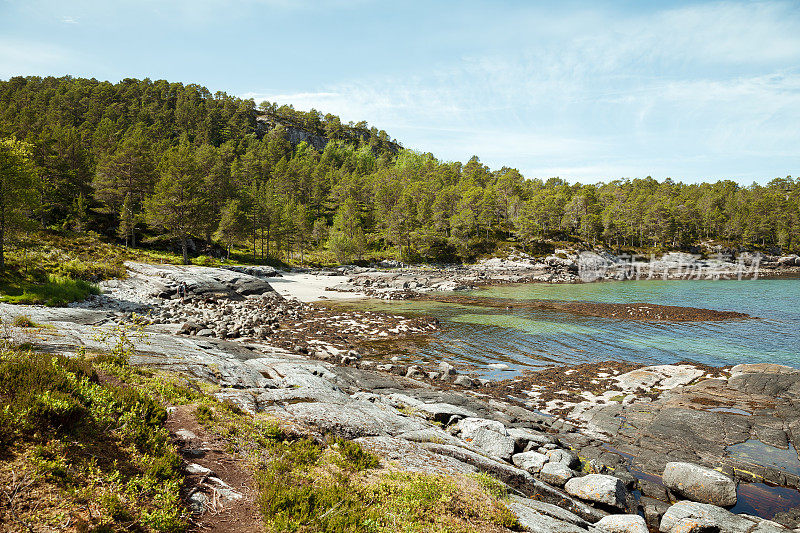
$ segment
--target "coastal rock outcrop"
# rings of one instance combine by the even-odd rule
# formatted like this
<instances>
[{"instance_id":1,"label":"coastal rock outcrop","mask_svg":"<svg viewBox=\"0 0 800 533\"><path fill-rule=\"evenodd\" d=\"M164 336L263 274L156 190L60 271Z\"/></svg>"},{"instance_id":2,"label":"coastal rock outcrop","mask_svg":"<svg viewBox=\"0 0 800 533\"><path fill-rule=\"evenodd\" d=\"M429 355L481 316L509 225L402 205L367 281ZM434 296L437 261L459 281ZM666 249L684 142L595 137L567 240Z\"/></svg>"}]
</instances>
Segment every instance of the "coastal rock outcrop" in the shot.
<instances>
[{"instance_id":1,"label":"coastal rock outcrop","mask_svg":"<svg viewBox=\"0 0 800 533\"><path fill-rule=\"evenodd\" d=\"M717 506L697 502L683 501L671 506L663 516L659 529L661 533L702 533L712 531L720 533L788 533L788 529L774 522L747 515L737 515Z\"/></svg>"},{"instance_id":2,"label":"coastal rock outcrop","mask_svg":"<svg viewBox=\"0 0 800 533\"><path fill-rule=\"evenodd\" d=\"M720 472L694 464L682 462L669 462L666 466L662 477L664 485L678 494L696 502L706 503L724 507L730 507L736 504L737 498L735 481Z\"/></svg>"},{"instance_id":3,"label":"coastal rock outcrop","mask_svg":"<svg viewBox=\"0 0 800 533\"><path fill-rule=\"evenodd\" d=\"M626 509L628 505L628 492L621 480L612 476L600 474L588 474L588 475L571 479L565 483L565 488L566 492L575 497L588 501L602 504L619 509Z\"/></svg>"}]
</instances>

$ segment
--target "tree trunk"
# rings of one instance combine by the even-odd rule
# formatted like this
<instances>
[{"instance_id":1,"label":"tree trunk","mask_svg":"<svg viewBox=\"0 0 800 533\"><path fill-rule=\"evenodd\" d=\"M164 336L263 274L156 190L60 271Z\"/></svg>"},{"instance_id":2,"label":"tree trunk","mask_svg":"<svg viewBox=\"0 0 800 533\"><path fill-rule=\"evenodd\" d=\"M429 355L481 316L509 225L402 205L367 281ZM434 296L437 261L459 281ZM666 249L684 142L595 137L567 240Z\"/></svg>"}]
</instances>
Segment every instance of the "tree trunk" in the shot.
<instances>
[{"instance_id":1,"label":"tree trunk","mask_svg":"<svg viewBox=\"0 0 800 533\"><path fill-rule=\"evenodd\" d=\"M5 214L4 209L0 211L0 271L4 271L5 269L4 247L5 231Z\"/></svg>"},{"instance_id":2,"label":"tree trunk","mask_svg":"<svg viewBox=\"0 0 800 533\"><path fill-rule=\"evenodd\" d=\"M183 264L189 264L188 255L188 245L186 236L182 236L181 239L181 244L183 260Z\"/></svg>"}]
</instances>

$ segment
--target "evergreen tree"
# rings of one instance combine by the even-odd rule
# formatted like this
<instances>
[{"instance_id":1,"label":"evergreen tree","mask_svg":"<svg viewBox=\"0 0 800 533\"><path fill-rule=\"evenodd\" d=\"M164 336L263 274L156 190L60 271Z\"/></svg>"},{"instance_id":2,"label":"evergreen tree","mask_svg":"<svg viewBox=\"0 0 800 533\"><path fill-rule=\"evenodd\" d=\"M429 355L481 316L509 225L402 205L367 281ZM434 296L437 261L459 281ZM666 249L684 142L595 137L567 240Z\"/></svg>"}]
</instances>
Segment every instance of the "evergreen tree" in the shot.
<instances>
[{"instance_id":1,"label":"evergreen tree","mask_svg":"<svg viewBox=\"0 0 800 533\"><path fill-rule=\"evenodd\" d=\"M33 208L35 199L35 188L37 184L37 177L35 169L31 161L30 145L13 139L0 139L0 271L5 270L5 248L7 240L14 230L22 226L25 218Z\"/></svg>"},{"instance_id":2,"label":"evergreen tree","mask_svg":"<svg viewBox=\"0 0 800 533\"><path fill-rule=\"evenodd\" d=\"M165 152L159 164L159 178L152 196L148 198L145 205L147 219L149 223L162 229L168 237L177 238L180 242L184 265L188 263L188 239L202 230L202 214L205 200L201 188L201 178L198 174L198 169L194 149L187 145L181 145Z\"/></svg>"}]
</instances>

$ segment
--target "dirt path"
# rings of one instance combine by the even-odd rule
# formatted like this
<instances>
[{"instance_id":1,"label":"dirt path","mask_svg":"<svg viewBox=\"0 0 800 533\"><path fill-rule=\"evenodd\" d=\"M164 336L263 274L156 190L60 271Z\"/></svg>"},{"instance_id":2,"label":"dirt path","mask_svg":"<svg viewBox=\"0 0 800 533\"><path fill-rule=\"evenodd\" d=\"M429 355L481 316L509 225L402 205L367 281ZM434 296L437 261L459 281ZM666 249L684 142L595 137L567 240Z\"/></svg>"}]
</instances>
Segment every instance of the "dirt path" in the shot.
<instances>
[{"instance_id":1,"label":"dirt path","mask_svg":"<svg viewBox=\"0 0 800 533\"><path fill-rule=\"evenodd\" d=\"M226 441L208 433L195 417L195 405L183 405L172 409L166 425L183 458L186 471L186 481L182 494L192 503L192 495L202 494L198 499L205 500L193 517L191 531L230 533L262 533L265 529L258 509L256 483L251 470L244 458L228 453ZM222 480L234 493L228 492L224 485L219 484L216 479Z\"/></svg>"}]
</instances>

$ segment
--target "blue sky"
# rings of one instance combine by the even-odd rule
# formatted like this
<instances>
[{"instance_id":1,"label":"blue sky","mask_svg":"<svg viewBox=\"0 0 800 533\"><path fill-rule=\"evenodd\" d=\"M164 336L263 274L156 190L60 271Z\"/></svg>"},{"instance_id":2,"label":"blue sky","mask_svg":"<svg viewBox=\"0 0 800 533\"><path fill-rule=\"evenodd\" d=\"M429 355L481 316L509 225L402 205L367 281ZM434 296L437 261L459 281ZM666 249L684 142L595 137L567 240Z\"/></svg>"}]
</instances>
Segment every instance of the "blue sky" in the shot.
<instances>
[{"instance_id":1,"label":"blue sky","mask_svg":"<svg viewBox=\"0 0 800 533\"><path fill-rule=\"evenodd\" d=\"M211 90L336 113L346 121L364 120L384 130L410 148L431 152L443 159L464 161L474 154L494 169L504 165L518 168L528 177L562 176L572 181L593 182L626 177L669 177L690 182L725 178L747 183L800 174L800 2L647 2L421 1L393 2L373 0L0 0L0 76L70 74L114 81L130 77L201 83Z\"/></svg>"}]
</instances>

